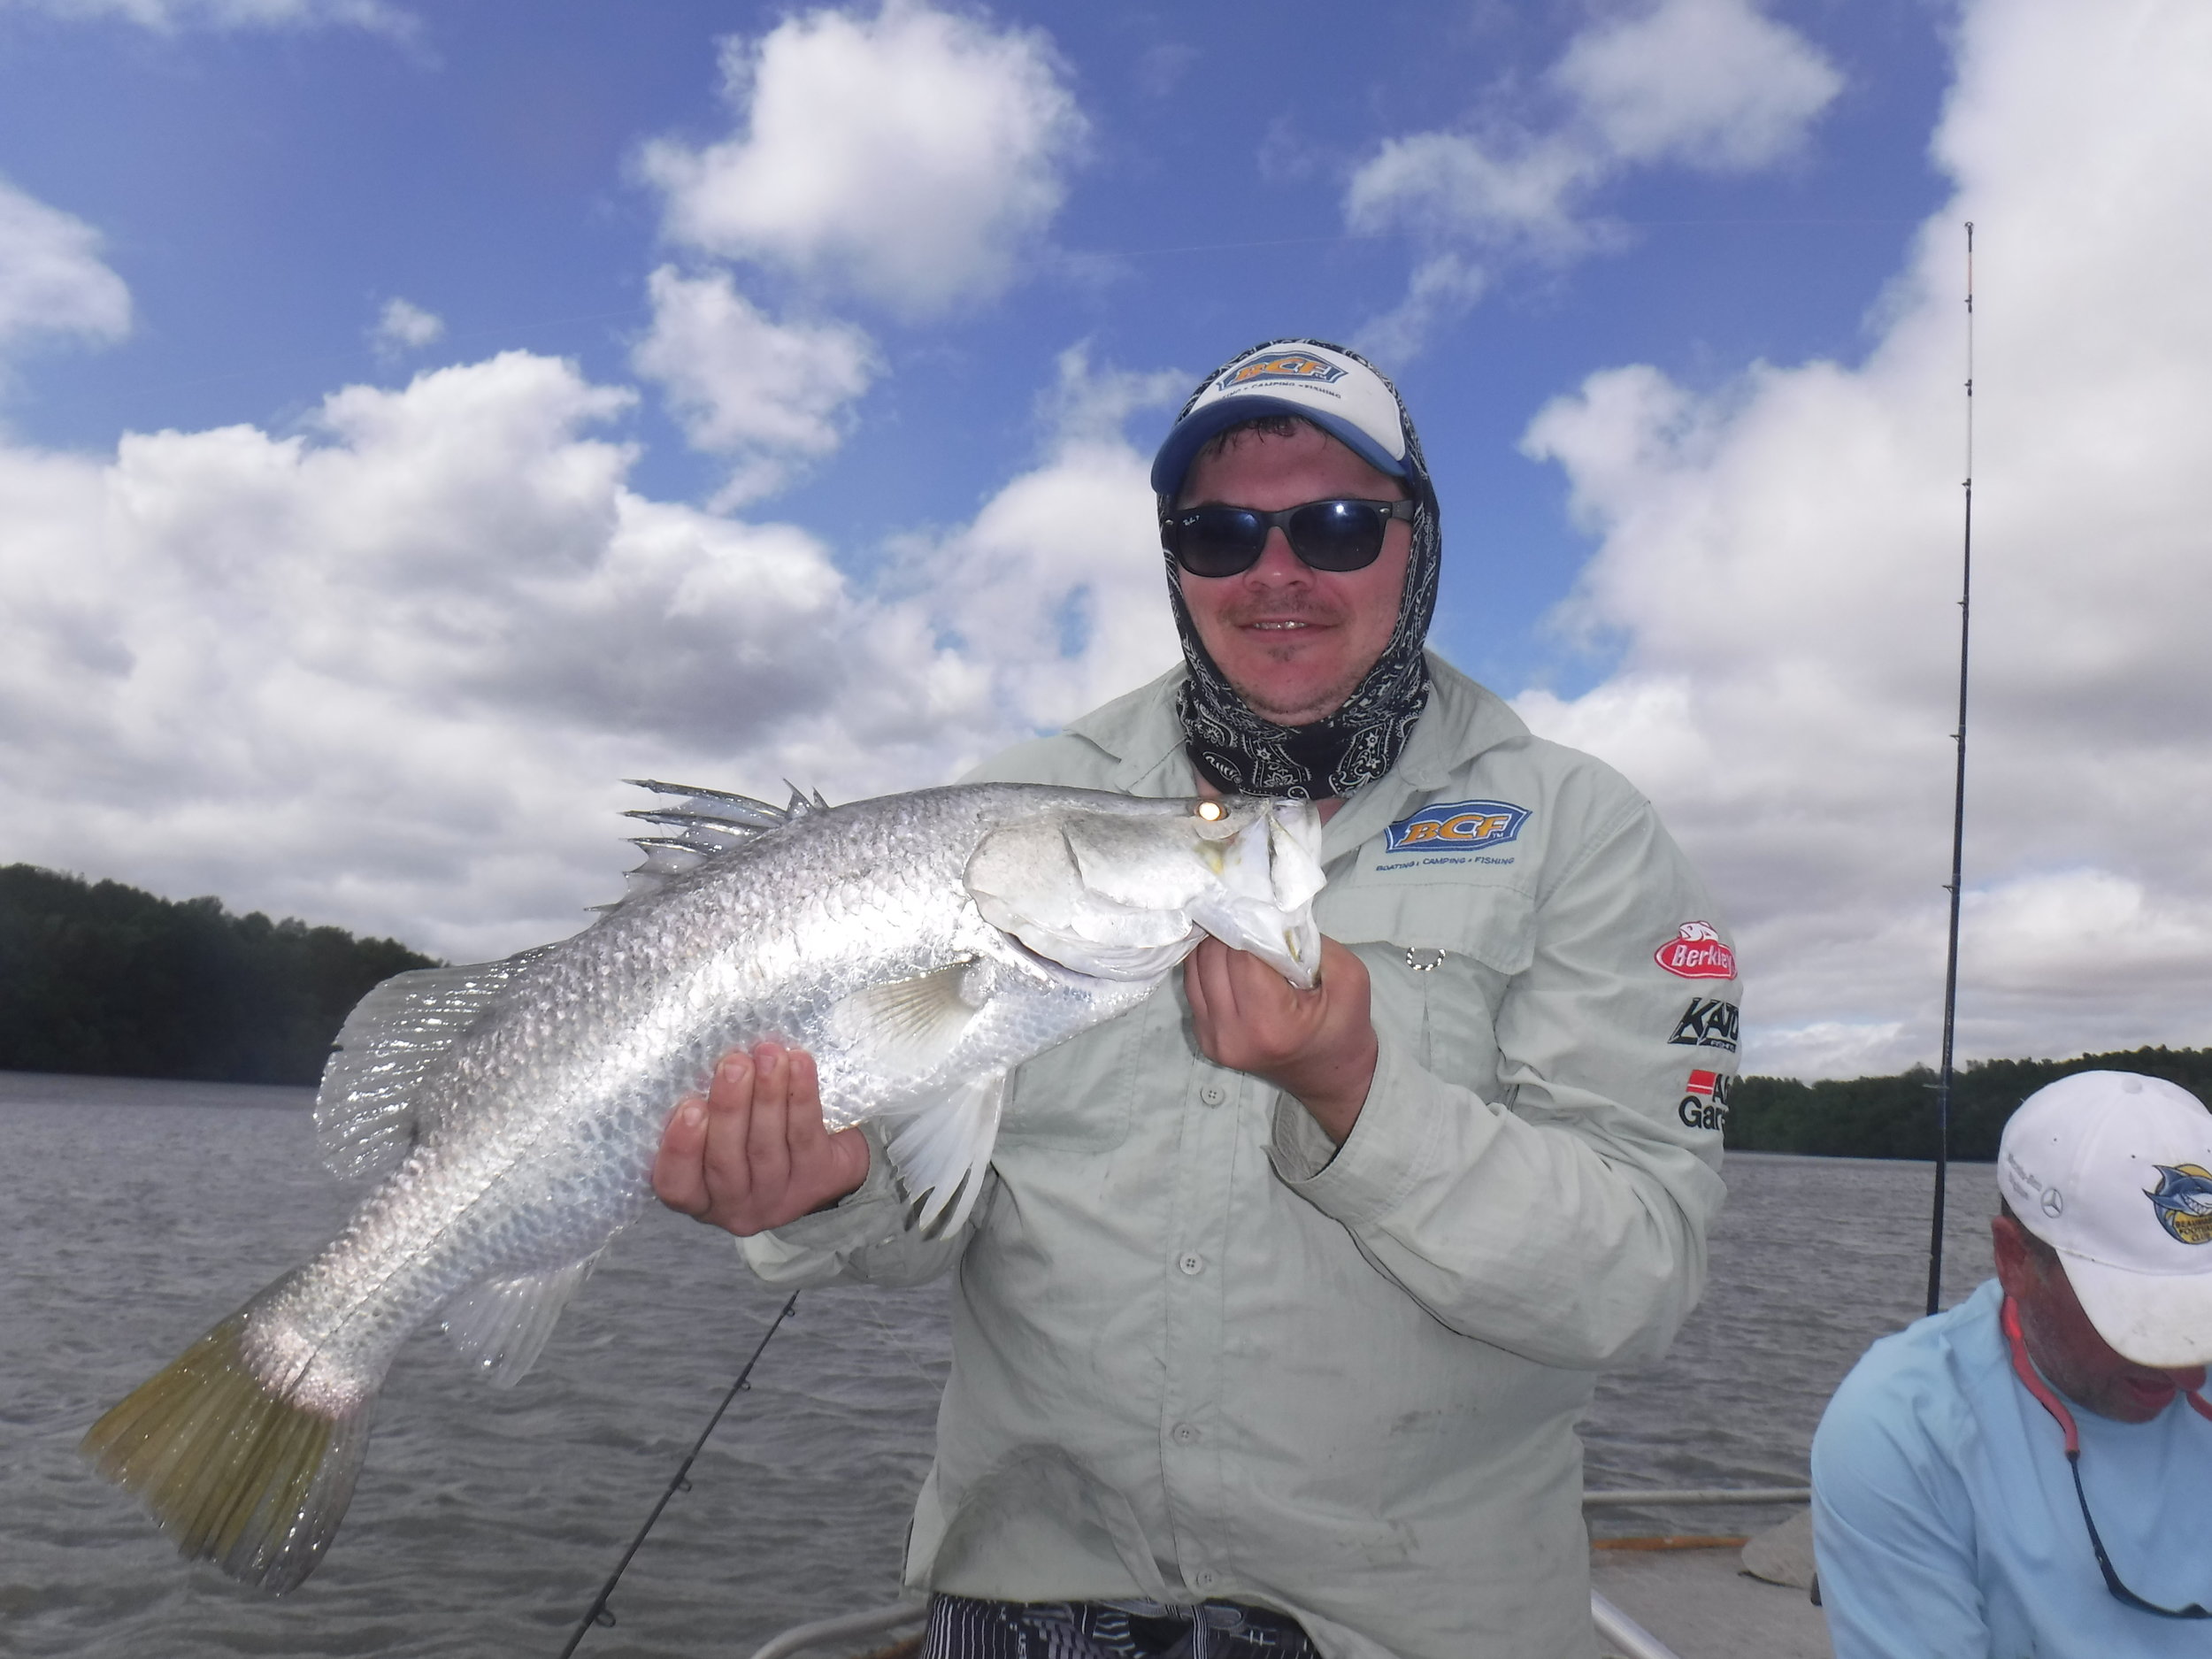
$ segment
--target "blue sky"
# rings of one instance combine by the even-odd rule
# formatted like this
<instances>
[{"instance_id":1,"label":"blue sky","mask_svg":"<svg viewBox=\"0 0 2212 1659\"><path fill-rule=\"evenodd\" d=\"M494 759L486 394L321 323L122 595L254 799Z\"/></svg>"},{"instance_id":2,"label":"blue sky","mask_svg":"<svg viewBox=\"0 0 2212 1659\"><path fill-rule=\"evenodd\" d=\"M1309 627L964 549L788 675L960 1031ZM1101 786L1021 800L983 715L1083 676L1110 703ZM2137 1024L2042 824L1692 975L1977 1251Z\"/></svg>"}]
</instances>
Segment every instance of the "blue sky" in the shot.
<instances>
[{"instance_id":1,"label":"blue sky","mask_svg":"<svg viewBox=\"0 0 2212 1659\"><path fill-rule=\"evenodd\" d=\"M249 423L280 430L342 381L397 382L429 362L515 348L571 357L597 381L625 378L627 350L649 324L645 278L665 257L657 196L637 175L640 146L657 136L707 143L731 127L715 58L718 41L773 30L787 9L742 5L542 5L515 2L426 9L403 37L344 26L212 29L181 18L171 32L21 7L0 11L0 169L27 192L96 226L136 307L131 338L94 352L61 344L23 361L4 416L26 441L97 449L123 431ZM1388 136L1485 120L1544 127L1560 116L1542 74L1602 8L1425 4L1385 8L1355 29L1337 5L1256 4L1167 8L997 8L995 21L1042 31L1089 131L1065 171L1066 201L1005 292L916 324L856 303L890 367L856 410L837 457L777 496L772 510L820 532L856 564L914 525L958 523L1039 449L1033 410L1062 349L1085 341L1098 363L1198 373L1242 344L1286 330L1352 337L1394 300L1424 243L1409 231L1349 231L1340 206L1348 178ZM1458 661L1504 685L1584 689L1606 665L1540 629L1591 549L1564 514L1564 480L1515 447L1541 404L1609 363L1649 361L1693 387L1721 382L1751 360L1862 354L1866 311L1945 186L1925 156L1947 66L1942 11L1922 3L1777 9L1844 84L1777 164L1725 176L1670 162L1626 168L1590 192L1585 212L1617 227L1617 249L1581 257L1503 261L1492 294L1416 353L1388 353L1421 422L1449 513L1453 557L1439 640ZM674 498L710 495L717 472L649 399L624 424L645 449L634 481ZM380 305L397 296L443 319L435 352L378 357L367 335ZM803 279L755 271L747 290L777 308L823 303ZM1130 435L1148 443L1169 412L1156 407L1131 419Z\"/></svg>"},{"instance_id":2,"label":"blue sky","mask_svg":"<svg viewBox=\"0 0 2212 1659\"><path fill-rule=\"evenodd\" d=\"M1146 8L526 4L518 0L0 0L0 855L399 936L457 959L556 937L612 887L626 777L649 772L772 792L787 775L842 797L924 784L1138 682L1171 661L1141 471L1177 398L1231 351L1282 332L1361 343L1401 380L1445 504L1447 572L1435 642L1551 734L1609 759L1657 802L1740 930L1750 1064L1804 1074L1886 1069L1932 1055L1947 838L1962 341L1961 220L1982 225L1984 591L1964 1052L1999 1055L2212 1040L2212 853L2184 828L2212 810L2208 670L2191 619L2212 608L2200 404L2207 379L2211 27L2200 5L2045 0L1585 0L1551 5L1267 4Z\"/></svg>"}]
</instances>

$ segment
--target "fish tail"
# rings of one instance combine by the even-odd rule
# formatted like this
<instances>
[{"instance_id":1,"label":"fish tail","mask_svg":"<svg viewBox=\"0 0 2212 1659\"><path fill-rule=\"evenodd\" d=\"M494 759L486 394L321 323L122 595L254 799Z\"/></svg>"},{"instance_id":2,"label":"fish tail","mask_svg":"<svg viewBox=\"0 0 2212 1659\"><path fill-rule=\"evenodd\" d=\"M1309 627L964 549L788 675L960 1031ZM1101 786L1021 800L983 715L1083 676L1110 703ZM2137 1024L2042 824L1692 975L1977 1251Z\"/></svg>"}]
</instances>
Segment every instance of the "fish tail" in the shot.
<instances>
[{"instance_id":1,"label":"fish tail","mask_svg":"<svg viewBox=\"0 0 2212 1659\"><path fill-rule=\"evenodd\" d=\"M373 1393L334 1417L287 1397L287 1389L257 1375L242 1348L250 1304L204 1335L171 1365L144 1383L91 1425L80 1448L102 1474L140 1498L187 1558L211 1560L236 1579L273 1594L291 1590L311 1573L345 1513L365 1451Z\"/></svg>"}]
</instances>

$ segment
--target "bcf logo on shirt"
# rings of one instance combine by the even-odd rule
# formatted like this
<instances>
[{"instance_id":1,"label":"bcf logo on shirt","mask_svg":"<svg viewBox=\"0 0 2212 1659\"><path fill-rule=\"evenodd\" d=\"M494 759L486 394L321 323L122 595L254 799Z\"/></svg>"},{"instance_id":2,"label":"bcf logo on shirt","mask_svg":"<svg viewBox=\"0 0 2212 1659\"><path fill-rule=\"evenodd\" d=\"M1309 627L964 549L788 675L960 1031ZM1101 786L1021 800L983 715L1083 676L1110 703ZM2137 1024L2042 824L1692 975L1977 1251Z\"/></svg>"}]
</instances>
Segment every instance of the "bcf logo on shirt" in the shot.
<instances>
[{"instance_id":1,"label":"bcf logo on shirt","mask_svg":"<svg viewBox=\"0 0 2212 1659\"><path fill-rule=\"evenodd\" d=\"M1509 803L1479 800L1432 804L1387 826L1386 850L1393 853L1410 847L1429 846L1461 850L1500 844L1516 840L1531 810Z\"/></svg>"}]
</instances>

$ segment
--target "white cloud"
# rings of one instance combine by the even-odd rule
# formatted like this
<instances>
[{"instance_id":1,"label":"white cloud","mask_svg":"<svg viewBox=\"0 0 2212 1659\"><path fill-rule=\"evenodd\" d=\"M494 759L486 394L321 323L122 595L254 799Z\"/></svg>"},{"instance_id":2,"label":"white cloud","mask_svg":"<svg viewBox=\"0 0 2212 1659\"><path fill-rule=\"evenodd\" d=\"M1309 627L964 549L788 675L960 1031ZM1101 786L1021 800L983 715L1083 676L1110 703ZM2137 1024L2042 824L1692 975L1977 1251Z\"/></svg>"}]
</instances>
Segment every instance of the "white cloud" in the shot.
<instances>
[{"instance_id":1,"label":"white cloud","mask_svg":"<svg viewBox=\"0 0 2212 1659\"><path fill-rule=\"evenodd\" d=\"M865 333L842 323L777 324L741 295L726 272L692 279L664 265L649 280L654 325L632 356L637 373L662 384L693 447L736 458L738 467L716 504L727 507L767 493L781 484L791 462L826 456L842 441L836 418L842 407L865 391L878 367L877 352Z\"/></svg>"},{"instance_id":2,"label":"white cloud","mask_svg":"<svg viewBox=\"0 0 2212 1659\"><path fill-rule=\"evenodd\" d=\"M749 756L775 762L837 696L854 610L826 549L788 526L747 526L639 496L624 484L632 452L588 432L627 408L629 394L588 384L559 361L515 353L419 376L402 391L354 386L326 399L310 433L283 438L250 427L127 436L108 460L0 450L0 833L10 856L399 933L437 951L467 955L557 935L614 887L619 777L654 772L732 777Z\"/></svg>"},{"instance_id":3,"label":"white cloud","mask_svg":"<svg viewBox=\"0 0 2212 1659\"><path fill-rule=\"evenodd\" d=\"M1484 244L1520 244L1553 257L1580 252L1590 233L1572 215L1573 200L1601 172L1601 161L1578 145L1556 138L1516 141L1509 153L1499 154L1472 136L1431 131L1386 141L1378 154L1356 171L1348 188L1344 209L1349 227L1362 234L1408 227L1434 241L1462 240Z\"/></svg>"},{"instance_id":4,"label":"white cloud","mask_svg":"<svg viewBox=\"0 0 2212 1659\"><path fill-rule=\"evenodd\" d=\"M305 27L332 25L359 27L399 38L412 38L420 25L412 14L379 0L0 0L0 8L12 6L76 20L117 19L165 35L193 27L220 29Z\"/></svg>"},{"instance_id":5,"label":"white cloud","mask_svg":"<svg viewBox=\"0 0 2212 1659\"><path fill-rule=\"evenodd\" d=\"M1767 166L1800 148L1810 124L1841 90L1842 78L1800 35L1764 17L1747 0L1664 0L1643 16L1595 25L1575 38L1552 73L1616 157L1624 162L1670 161L1712 172L1743 172Z\"/></svg>"},{"instance_id":6,"label":"white cloud","mask_svg":"<svg viewBox=\"0 0 2212 1659\"><path fill-rule=\"evenodd\" d=\"M1044 402L1059 435L964 528L905 543L877 586L856 587L822 542L795 526L745 523L643 496L627 482L634 451L604 433L635 401L556 360L520 352L422 373L400 390L354 385L327 397L303 432L281 435L250 426L127 435L107 457L0 449L0 861L23 860L398 936L452 958L488 956L565 934L619 887L627 776L657 776L780 795L786 776L840 799L938 782L1010 740L1048 727L1174 660L1143 459L1118 434L1120 418L1179 391L1182 377L1096 371L1075 351Z\"/></svg>"},{"instance_id":7,"label":"white cloud","mask_svg":"<svg viewBox=\"0 0 2212 1659\"><path fill-rule=\"evenodd\" d=\"M1055 727L1159 674L1179 659L1148 478L1149 460L1122 438L1119 423L1132 411L1175 400L1191 378L1170 372L1134 374L1095 368L1079 346L1062 354L1056 387L1045 401L1059 431L1043 463L999 490L971 524L948 537L914 541L906 549L908 575L939 636L987 680L989 701L1010 736Z\"/></svg>"},{"instance_id":8,"label":"white cloud","mask_svg":"<svg viewBox=\"0 0 2212 1659\"><path fill-rule=\"evenodd\" d=\"M666 234L676 242L721 257L753 260L850 289L907 316L926 315L1002 290L1062 205L1063 174L1087 127L1043 35L1025 30L1002 30L910 0L889 0L872 19L828 9L789 18L757 42L727 41L723 58L727 98L740 117L741 131L699 150L669 139L649 144L641 155L644 175L666 193Z\"/></svg>"},{"instance_id":9,"label":"white cloud","mask_svg":"<svg viewBox=\"0 0 2212 1659\"><path fill-rule=\"evenodd\" d=\"M371 332L372 342L380 353L395 356L422 349L437 341L446 332L443 319L399 296L386 301Z\"/></svg>"},{"instance_id":10,"label":"white cloud","mask_svg":"<svg viewBox=\"0 0 2212 1659\"><path fill-rule=\"evenodd\" d=\"M75 334L98 340L117 340L129 333L132 301L124 281L99 258L100 234L82 220L45 204L0 178L0 350L27 336L42 334Z\"/></svg>"},{"instance_id":11,"label":"white cloud","mask_svg":"<svg viewBox=\"0 0 2212 1659\"><path fill-rule=\"evenodd\" d=\"M1960 1044L1969 1056L2212 1041L2212 844L2195 827L2212 816L2212 662L2200 640L2212 592L2212 471L2200 464L2212 331L2198 299L2212 278L2212 231L2193 209L2212 189L2212 114L2198 83L2212 52L2212 14L2143 4L2090 15L2056 0L1985 0L1964 17L1958 76L1935 143L1959 195L1929 222L1886 303L1884 338L1862 365L1759 366L1713 397L1695 397L1647 366L1604 371L1532 423L1526 448L1566 470L1576 512L1603 541L1563 620L1623 642L1620 672L1583 698L1523 697L1537 726L1612 758L1658 800L1742 926L1748 1064L1813 1071L1882 1070L1934 1056L1939 1014L1955 711L1963 376L1962 219L1979 225L1975 675Z\"/></svg>"},{"instance_id":12,"label":"white cloud","mask_svg":"<svg viewBox=\"0 0 2212 1659\"><path fill-rule=\"evenodd\" d=\"M1480 267L1457 252L1447 251L1430 256L1417 267L1403 299L1393 310L1363 326L1355 342L1365 354L1387 365L1416 357L1435 334L1465 314L1478 303L1488 286L1488 278Z\"/></svg>"},{"instance_id":13,"label":"white cloud","mask_svg":"<svg viewBox=\"0 0 2212 1659\"><path fill-rule=\"evenodd\" d=\"M1428 248L1401 305L1368 326L1379 348L1410 354L1433 329L1470 308L1484 287L1485 273L1469 256L1564 262L1617 243L1617 233L1586 211L1592 193L1631 167L1671 163L1709 172L1745 173L1778 163L1801 149L1811 125L1840 89L1842 79L1804 37L1763 16L1753 0L1663 0L1642 14L1594 23L1574 37L1545 79L1565 109L1553 126L1536 129L1496 109L1486 111L1480 132L1427 131L1389 138L1351 177L1342 205L1348 227L1360 234L1409 230Z\"/></svg>"}]
</instances>

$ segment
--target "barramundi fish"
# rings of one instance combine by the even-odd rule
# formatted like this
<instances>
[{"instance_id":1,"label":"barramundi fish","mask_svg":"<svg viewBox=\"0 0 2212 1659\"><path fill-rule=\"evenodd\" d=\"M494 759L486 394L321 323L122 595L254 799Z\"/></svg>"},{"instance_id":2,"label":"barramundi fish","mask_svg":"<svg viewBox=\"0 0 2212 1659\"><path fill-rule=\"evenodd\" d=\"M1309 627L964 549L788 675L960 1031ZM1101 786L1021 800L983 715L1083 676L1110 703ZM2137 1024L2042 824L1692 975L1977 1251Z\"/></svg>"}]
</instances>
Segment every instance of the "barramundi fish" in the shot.
<instances>
[{"instance_id":1,"label":"barramundi fish","mask_svg":"<svg viewBox=\"0 0 2212 1659\"><path fill-rule=\"evenodd\" d=\"M867 1122L908 1202L907 1224L935 1235L963 1224L981 1192L1010 1068L1143 1000L1207 932L1262 956L1302 988L1316 983L1320 944L1310 902L1322 886L1317 814L1308 803L1141 799L1056 787L986 784L926 790L832 807L797 795L783 809L724 793L648 783L675 804L634 814L673 833L649 838L629 895L576 937L494 964L407 972L374 988L345 1022L315 1112L325 1162L349 1177L389 1171L319 1255L261 1291L99 1420L83 1443L102 1472L141 1496L182 1551L273 1594L298 1586L331 1540L356 1483L375 1397L401 1340L433 1317L495 1383L511 1384L535 1360L565 1303L611 1238L650 1202L650 1169L668 1118L731 1048L773 1038L814 1054L830 1128Z\"/></svg>"}]
</instances>

